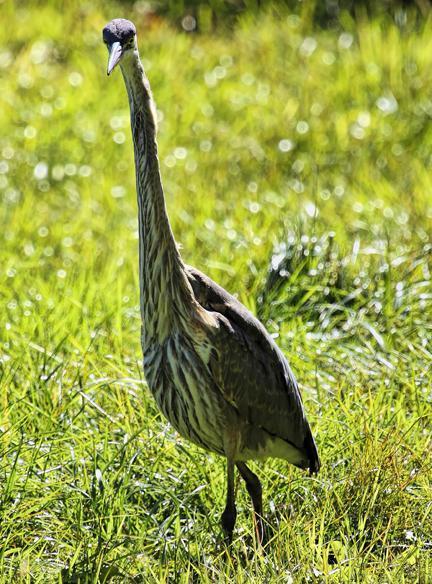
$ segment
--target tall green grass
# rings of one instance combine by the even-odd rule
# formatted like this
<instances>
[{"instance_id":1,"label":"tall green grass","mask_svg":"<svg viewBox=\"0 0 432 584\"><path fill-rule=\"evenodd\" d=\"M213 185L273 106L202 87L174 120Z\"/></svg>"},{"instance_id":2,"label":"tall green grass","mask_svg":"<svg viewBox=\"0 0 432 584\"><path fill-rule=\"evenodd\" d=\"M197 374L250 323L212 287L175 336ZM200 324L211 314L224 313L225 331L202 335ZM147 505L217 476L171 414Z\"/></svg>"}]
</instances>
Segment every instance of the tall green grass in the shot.
<instances>
[{"instance_id":1,"label":"tall green grass","mask_svg":"<svg viewBox=\"0 0 432 584\"><path fill-rule=\"evenodd\" d=\"M398 26L388 17L374 20L343 18L340 30L315 30L306 16L260 14L259 18L243 17L230 36L184 35L142 12L139 4L127 14L114 4L22 7L6 1L1 6L9 24L0 30L0 297L0 572L3 582L371 582L428 582L432 579L431 476L432 289L431 285L432 167L431 99L432 21L415 30L409 18ZM321 474L312 478L276 459L255 467L264 484L266 517L274 532L266 554L256 551L249 500L239 483L237 537L227 558L219 530L225 482L223 461L181 440L158 412L142 378L137 263L137 230L132 151L126 95L120 73L106 79L106 51L101 42L101 28L110 18L122 15L137 22L142 56L158 105L160 157L171 221L185 260L207 272L260 316L288 356L298 379L323 462Z\"/></svg>"}]
</instances>

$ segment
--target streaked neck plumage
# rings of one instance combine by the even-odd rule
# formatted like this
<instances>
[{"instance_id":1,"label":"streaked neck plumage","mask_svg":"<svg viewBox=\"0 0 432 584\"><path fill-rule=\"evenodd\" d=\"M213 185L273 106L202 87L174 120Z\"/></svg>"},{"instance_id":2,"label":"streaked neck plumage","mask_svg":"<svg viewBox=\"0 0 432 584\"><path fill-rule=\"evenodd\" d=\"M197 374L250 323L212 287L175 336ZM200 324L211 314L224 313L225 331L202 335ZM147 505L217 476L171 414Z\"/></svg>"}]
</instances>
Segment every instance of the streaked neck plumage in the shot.
<instances>
[{"instance_id":1,"label":"streaked neck plumage","mask_svg":"<svg viewBox=\"0 0 432 584\"><path fill-rule=\"evenodd\" d=\"M120 63L127 90L130 107L135 160L139 226L139 265L141 312L144 331L144 344L164 341L172 330L182 326L188 318L194 302L192 290L188 281L182 260L178 251L170 225L166 209L157 153L155 113L150 86L136 50L129 50Z\"/></svg>"}]
</instances>

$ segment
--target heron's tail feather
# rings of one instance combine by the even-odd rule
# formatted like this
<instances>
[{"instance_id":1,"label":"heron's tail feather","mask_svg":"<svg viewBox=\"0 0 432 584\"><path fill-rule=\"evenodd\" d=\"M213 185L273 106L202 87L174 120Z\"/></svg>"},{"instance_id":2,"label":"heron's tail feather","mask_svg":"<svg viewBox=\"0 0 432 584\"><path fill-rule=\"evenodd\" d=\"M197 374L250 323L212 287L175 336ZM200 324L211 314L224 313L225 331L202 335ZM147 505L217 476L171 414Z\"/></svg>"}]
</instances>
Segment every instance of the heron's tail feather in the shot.
<instances>
[{"instance_id":1,"label":"heron's tail feather","mask_svg":"<svg viewBox=\"0 0 432 584\"><path fill-rule=\"evenodd\" d=\"M308 426L304 442L303 447L307 455L309 463L309 470L310 474L317 473L319 470L321 465L316 445L309 426Z\"/></svg>"}]
</instances>

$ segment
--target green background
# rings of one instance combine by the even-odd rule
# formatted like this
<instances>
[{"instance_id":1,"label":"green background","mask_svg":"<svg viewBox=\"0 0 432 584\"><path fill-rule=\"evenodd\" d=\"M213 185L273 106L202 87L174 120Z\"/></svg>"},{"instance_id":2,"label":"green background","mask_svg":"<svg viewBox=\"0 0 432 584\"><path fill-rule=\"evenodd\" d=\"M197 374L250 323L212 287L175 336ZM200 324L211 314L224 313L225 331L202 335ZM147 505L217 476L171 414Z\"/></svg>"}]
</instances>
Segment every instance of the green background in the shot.
<instances>
[{"instance_id":1,"label":"green background","mask_svg":"<svg viewBox=\"0 0 432 584\"><path fill-rule=\"evenodd\" d=\"M431 582L431 527L432 195L432 21L427 10L341 10L337 16L317 16L321 3L251 6L239 14L205 10L197 14L199 32L187 35L171 5L153 11L147 3L0 3L0 475L0 571L2 582ZM253 467L263 480L266 518L275 531L266 555L256 549L250 505L243 486L238 483L238 520L230 558L225 555L219 525L225 490L224 461L181 440L159 414L142 377L138 288L136 200L128 105L120 71L106 78L107 55L100 33L107 21L121 15L136 22L142 59L153 89L159 117L159 153L170 218L185 261L203 270L258 314L285 352L297 376L324 466L315 478L274 459Z\"/></svg>"}]
</instances>

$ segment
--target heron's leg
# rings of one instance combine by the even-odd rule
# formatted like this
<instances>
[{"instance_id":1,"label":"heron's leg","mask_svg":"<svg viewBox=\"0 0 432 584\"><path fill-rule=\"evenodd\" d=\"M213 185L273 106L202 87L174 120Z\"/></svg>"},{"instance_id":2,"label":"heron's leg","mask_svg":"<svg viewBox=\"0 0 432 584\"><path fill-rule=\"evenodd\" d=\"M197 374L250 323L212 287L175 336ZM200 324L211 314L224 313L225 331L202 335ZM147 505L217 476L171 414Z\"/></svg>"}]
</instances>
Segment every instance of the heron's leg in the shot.
<instances>
[{"instance_id":1,"label":"heron's leg","mask_svg":"<svg viewBox=\"0 0 432 584\"><path fill-rule=\"evenodd\" d=\"M246 487L253 503L255 524L258 540L260 544L264 544L264 527L262 511L263 507L262 502L262 487L259 478L250 470L246 464L242 462L238 462L237 467L246 484Z\"/></svg>"},{"instance_id":2,"label":"heron's leg","mask_svg":"<svg viewBox=\"0 0 432 584\"><path fill-rule=\"evenodd\" d=\"M231 543L235 523L237 514L235 503L234 467L234 462L227 458L227 491L226 506L221 518L222 527L226 535L228 542Z\"/></svg>"}]
</instances>

